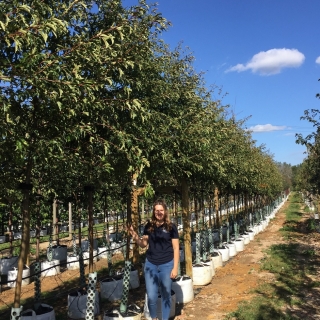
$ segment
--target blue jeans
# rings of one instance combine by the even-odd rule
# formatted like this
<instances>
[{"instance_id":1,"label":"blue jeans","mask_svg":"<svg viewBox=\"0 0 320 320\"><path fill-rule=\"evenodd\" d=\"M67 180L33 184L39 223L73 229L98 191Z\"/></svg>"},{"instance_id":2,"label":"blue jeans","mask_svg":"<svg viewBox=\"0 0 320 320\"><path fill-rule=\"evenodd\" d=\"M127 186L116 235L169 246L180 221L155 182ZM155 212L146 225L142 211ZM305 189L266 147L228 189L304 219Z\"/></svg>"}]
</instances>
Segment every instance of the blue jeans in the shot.
<instances>
[{"instance_id":1,"label":"blue jeans","mask_svg":"<svg viewBox=\"0 0 320 320\"><path fill-rule=\"evenodd\" d=\"M148 300L148 305L149 311L151 318L157 318L157 308L158 292L158 288L160 289L160 293L162 298L162 320L168 320L169 318L171 306L171 297L172 279L170 278L171 272L173 268L173 260L167 263L159 265L155 265L150 262L146 258L144 269L146 288Z\"/></svg>"}]
</instances>

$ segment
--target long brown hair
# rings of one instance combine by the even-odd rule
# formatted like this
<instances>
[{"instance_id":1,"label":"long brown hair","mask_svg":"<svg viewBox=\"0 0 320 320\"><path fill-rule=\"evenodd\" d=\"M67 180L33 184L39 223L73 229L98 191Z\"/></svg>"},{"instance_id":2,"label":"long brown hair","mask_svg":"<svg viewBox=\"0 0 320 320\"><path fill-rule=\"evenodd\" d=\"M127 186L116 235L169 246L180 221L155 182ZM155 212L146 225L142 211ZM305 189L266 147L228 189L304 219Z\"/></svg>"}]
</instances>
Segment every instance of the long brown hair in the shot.
<instances>
[{"instance_id":1,"label":"long brown hair","mask_svg":"<svg viewBox=\"0 0 320 320\"><path fill-rule=\"evenodd\" d=\"M166 203L163 199L158 199L153 203L153 207L152 211L153 211L152 217L150 223L151 225L149 229L149 232L153 232L156 226L156 222L157 220L155 214L155 206L160 205L163 207L164 211L164 222L163 226L166 231L170 231L172 228L172 224L169 218L169 212L168 207Z\"/></svg>"}]
</instances>

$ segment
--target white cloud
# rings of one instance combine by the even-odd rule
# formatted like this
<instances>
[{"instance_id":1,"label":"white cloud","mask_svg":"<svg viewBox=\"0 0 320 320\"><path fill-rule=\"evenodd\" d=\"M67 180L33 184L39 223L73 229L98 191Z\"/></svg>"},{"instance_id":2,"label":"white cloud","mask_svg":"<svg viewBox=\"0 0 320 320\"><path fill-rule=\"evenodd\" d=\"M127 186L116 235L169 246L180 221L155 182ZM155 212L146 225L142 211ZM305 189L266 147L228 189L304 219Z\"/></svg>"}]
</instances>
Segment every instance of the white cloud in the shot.
<instances>
[{"instance_id":1,"label":"white cloud","mask_svg":"<svg viewBox=\"0 0 320 320\"><path fill-rule=\"evenodd\" d=\"M288 68L294 68L301 66L305 60L305 56L300 52L296 49L289 49L284 48L280 49L273 49L266 51L262 51L256 54L252 57L250 61L245 64L238 64L225 71L230 72L234 71L241 72L248 70L250 70L254 73L257 73L263 75L272 75L280 73L283 69Z\"/></svg>"},{"instance_id":2,"label":"white cloud","mask_svg":"<svg viewBox=\"0 0 320 320\"><path fill-rule=\"evenodd\" d=\"M254 132L265 132L278 131L286 129L288 129L288 127L284 126L275 126L270 124L266 124L264 125L256 125L249 128L248 130Z\"/></svg>"},{"instance_id":3,"label":"white cloud","mask_svg":"<svg viewBox=\"0 0 320 320\"><path fill-rule=\"evenodd\" d=\"M318 64L320 64L320 56L318 57L317 58L315 62Z\"/></svg>"}]
</instances>

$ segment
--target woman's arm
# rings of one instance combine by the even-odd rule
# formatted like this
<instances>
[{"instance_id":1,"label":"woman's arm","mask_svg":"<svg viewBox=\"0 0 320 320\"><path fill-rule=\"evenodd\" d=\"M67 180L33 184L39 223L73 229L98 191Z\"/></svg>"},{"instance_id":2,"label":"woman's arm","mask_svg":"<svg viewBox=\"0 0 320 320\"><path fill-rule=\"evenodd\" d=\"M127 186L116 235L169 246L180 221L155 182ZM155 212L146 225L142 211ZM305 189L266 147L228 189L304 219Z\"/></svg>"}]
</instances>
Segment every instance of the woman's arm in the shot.
<instances>
[{"instance_id":1,"label":"woman's arm","mask_svg":"<svg viewBox=\"0 0 320 320\"><path fill-rule=\"evenodd\" d=\"M134 230L132 226L130 226L129 231L132 236L133 240L136 244L142 248L146 247L148 244L148 235L142 235L144 236L140 238L136 232Z\"/></svg>"},{"instance_id":2,"label":"woman's arm","mask_svg":"<svg viewBox=\"0 0 320 320\"><path fill-rule=\"evenodd\" d=\"M171 273L170 277L174 279L175 278L177 277L178 273L179 255L180 257L179 244L179 239L172 239L172 243L174 255L174 265L172 270Z\"/></svg>"}]
</instances>

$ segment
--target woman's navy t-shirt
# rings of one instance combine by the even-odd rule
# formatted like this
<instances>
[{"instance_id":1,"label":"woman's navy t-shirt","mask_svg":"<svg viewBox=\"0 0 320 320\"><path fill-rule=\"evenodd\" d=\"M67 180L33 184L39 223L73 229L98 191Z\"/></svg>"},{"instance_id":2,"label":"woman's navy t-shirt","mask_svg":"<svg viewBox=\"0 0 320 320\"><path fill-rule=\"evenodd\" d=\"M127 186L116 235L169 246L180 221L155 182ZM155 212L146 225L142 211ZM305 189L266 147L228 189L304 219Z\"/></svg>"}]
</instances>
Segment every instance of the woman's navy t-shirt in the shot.
<instances>
[{"instance_id":1,"label":"woman's navy t-shirt","mask_svg":"<svg viewBox=\"0 0 320 320\"><path fill-rule=\"evenodd\" d=\"M178 231L176 226L172 223L172 230L168 231L164 229L163 225L154 228L154 232L148 232L151 226L150 222L146 224L143 235L148 235L149 239L149 246L146 253L146 259L153 264L158 265L163 264L169 262L174 259L173 252L172 239L178 239L179 237Z\"/></svg>"}]
</instances>

